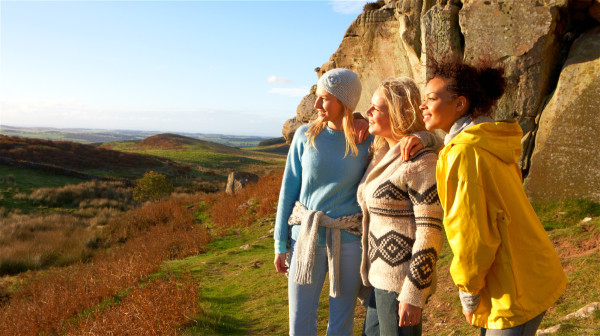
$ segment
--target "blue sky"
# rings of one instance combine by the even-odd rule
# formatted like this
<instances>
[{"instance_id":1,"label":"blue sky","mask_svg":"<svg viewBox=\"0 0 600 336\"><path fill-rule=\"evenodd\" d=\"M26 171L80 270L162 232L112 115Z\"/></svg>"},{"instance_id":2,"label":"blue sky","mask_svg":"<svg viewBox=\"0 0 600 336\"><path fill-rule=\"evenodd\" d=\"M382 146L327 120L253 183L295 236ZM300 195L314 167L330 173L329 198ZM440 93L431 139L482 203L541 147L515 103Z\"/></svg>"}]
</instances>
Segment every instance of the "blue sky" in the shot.
<instances>
[{"instance_id":1,"label":"blue sky","mask_svg":"<svg viewBox=\"0 0 600 336\"><path fill-rule=\"evenodd\" d=\"M0 8L0 125L38 127L146 130L166 132L214 133L248 135L280 136L284 121L295 116L297 104L317 79L314 69L326 62L339 45L347 28L362 10L365 1L31 1L1 0Z\"/></svg>"}]
</instances>

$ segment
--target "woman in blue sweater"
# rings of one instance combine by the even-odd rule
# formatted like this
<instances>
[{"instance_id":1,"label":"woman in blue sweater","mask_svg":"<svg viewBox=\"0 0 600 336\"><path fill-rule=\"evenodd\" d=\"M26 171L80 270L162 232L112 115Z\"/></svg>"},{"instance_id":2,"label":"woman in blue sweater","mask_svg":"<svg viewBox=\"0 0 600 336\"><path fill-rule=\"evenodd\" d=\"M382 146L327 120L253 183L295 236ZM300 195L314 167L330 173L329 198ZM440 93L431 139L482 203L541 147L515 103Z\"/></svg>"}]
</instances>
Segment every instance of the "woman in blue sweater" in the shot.
<instances>
[{"instance_id":1,"label":"woman in blue sweater","mask_svg":"<svg viewBox=\"0 0 600 336\"><path fill-rule=\"evenodd\" d=\"M354 310L361 283L359 270L361 257L360 226L360 208L356 199L357 186L366 168L368 149L372 141L372 136L358 145L354 142L353 112L360 98L361 86L358 76L352 71L345 69L334 69L322 75L317 84L315 108L318 112L318 119L311 124L300 127L295 133L288 156L280 193L274 234L276 255L274 263L277 271L281 273L287 272L286 259L288 237L291 236L291 255L288 284L290 335L317 335L317 313L320 294L327 272L330 278L330 293L328 335L352 335Z\"/></svg>"}]
</instances>

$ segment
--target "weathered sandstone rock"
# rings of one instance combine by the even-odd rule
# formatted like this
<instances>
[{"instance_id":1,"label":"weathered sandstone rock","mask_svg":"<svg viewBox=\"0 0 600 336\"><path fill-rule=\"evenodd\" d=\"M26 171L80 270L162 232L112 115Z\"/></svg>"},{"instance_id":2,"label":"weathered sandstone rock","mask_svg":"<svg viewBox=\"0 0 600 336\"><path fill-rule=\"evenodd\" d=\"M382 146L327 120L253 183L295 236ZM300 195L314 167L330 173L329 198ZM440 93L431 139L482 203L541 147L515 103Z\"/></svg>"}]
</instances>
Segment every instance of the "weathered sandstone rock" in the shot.
<instances>
[{"instance_id":1,"label":"weathered sandstone rock","mask_svg":"<svg viewBox=\"0 0 600 336\"><path fill-rule=\"evenodd\" d=\"M314 108L316 97L315 93L316 91L316 84L311 87L310 93L303 98L297 108L296 117L292 119L287 120L284 125L282 132L287 144L291 144L295 131L302 125L307 123L316 118L317 112Z\"/></svg>"},{"instance_id":2,"label":"weathered sandstone rock","mask_svg":"<svg viewBox=\"0 0 600 336\"><path fill-rule=\"evenodd\" d=\"M245 172L231 172L228 177L228 181L226 187L226 193L232 195L246 187L247 184L252 183L257 183L259 179L259 176L253 173Z\"/></svg>"},{"instance_id":3,"label":"weathered sandstone rock","mask_svg":"<svg viewBox=\"0 0 600 336\"><path fill-rule=\"evenodd\" d=\"M378 9L363 12L348 28L336 52L317 71L317 77L334 68L348 68L358 73L364 88L356 110L363 112L368 108L372 94L382 79L389 77L409 76L424 88L428 61L447 57L464 60L475 65L483 59L494 60L504 66L508 84L505 94L498 103L495 119L517 119L524 132L520 164L525 174L541 169L545 162L538 163L536 169L531 160L549 160L549 156L563 161L552 163L557 167L579 167L578 180L554 188L551 184L545 187L554 189L547 193L557 197L560 188L567 195L598 199L598 191L592 194L578 185L584 181L600 181L597 174L598 162L585 155L578 157L574 152L597 148L590 132L597 132L597 124L588 125L594 112L600 110L594 79L586 77L581 81L576 74L568 75L570 68L564 65L571 46L578 37L600 25L600 0L385 0L385 5ZM300 104L297 117L286 122L283 133L290 142L293 131L307 120L299 111L306 111L307 97ZM573 132L570 137L582 136L577 141L585 141L591 145L578 143L574 148L570 148L571 155L566 155L566 148L556 147L562 140L556 139L557 135L566 139L566 132ZM551 153L542 154L543 148L536 149L537 157L532 156L535 146L543 147L547 141ZM545 123L538 132L538 139L546 131L548 140L534 140L539 123ZM569 111L550 112L560 101L563 110ZM570 173L565 171L553 177L562 180ZM568 86L563 77L577 83ZM534 176L531 180L532 186L539 183ZM577 63L571 63L570 67L580 68ZM579 106L580 111L575 111L573 106ZM586 37L590 41L599 37ZM575 89L586 86L586 90ZM544 190L540 184L537 189ZM548 119L554 113L555 117Z\"/></svg>"},{"instance_id":4,"label":"weathered sandstone rock","mask_svg":"<svg viewBox=\"0 0 600 336\"><path fill-rule=\"evenodd\" d=\"M569 314L562 318L562 320L578 319L590 317L595 311L600 310L600 302L592 302L581 308L575 312Z\"/></svg>"},{"instance_id":5,"label":"weathered sandstone rock","mask_svg":"<svg viewBox=\"0 0 600 336\"><path fill-rule=\"evenodd\" d=\"M316 97L315 93L316 91L316 84L311 89L309 94L304 97L303 98L297 108L296 114L296 120L297 120L303 123L307 123L316 117L317 112L314 108Z\"/></svg>"},{"instance_id":6,"label":"weathered sandstone rock","mask_svg":"<svg viewBox=\"0 0 600 336\"><path fill-rule=\"evenodd\" d=\"M365 111L368 107L373 93L382 79L401 74L413 77L413 68L408 56L408 52L403 43L399 43L400 39L400 23L396 17L395 9L386 6L378 10L365 12L360 15L349 27L337 51L331 56L330 61L320 68L324 68L333 64L337 67L347 68L358 73L363 87L360 101L357 107L357 111Z\"/></svg>"},{"instance_id":7,"label":"weathered sandstone rock","mask_svg":"<svg viewBox=\"0 0 600 336\"><path fill-rule=\"evenodd\" d=\"M535 142L535 148L531 160L531 168L525 184L526 191L532 201L547 201L571 198L582 198L600 201L600 157L597 152L600 145L600 118L597 114L600 110L600 26L581 36L573 45L559 78L557 87L549 103L542 112Z\"/></svg>"},{"instance_id":8,"label":"weathered sandstone rock","mask_svg":"<svg viewBox=\"0 0 600 336\"><path fill-rule=\"evenodd\" d=\"M423 34L422 41L423 48L421 54L421 60L426 65L431 58L438 60L443 57L459 60L463 59L464 47L464 38L461 32L459 24L459 13L460 9L459 4L452 2L448 2L445 6L437 5L430 8L425 12L422 18L422 30ZM424 87L426 83L425 71L421 71L421 76L413 78Z\"/></svg>"},{"instance_id":9,"label":"weathered sandstone rock","mask_svg":"<svg viewBox=\"0 0 600 336\"><path fill-rule=\"evenodd\" d=\"M295 118L291 118L293 119L289 119L284 123L282 131L283 137L285 138L286 142L289 146L297 129L305 123L299 121Z\"/></svg>"},{"instance_id":10,"label":"weathered sandstone rock","mask_svg":"<svg viewBox=\"0 0 600 336\"><path fill-rule=\"evenodd\" d=\"M507 82L507 88L504 95L498 103L495 117L500 120L513 118L518 120L524 132L522 147L521 168L526 169L530 166L527 158L531 155L532 141L531 131L535 128L535 120L552 90L551 77L557 66L560 56L560 46L556 32L560 17L560 9L568 6L567 1L542 1L543 5L534 0L525 0L521 1L470 1L460 10L460 24L465 42L465 60L474 65L483 58L503 60Z\"/></svg>"}]
</instances>

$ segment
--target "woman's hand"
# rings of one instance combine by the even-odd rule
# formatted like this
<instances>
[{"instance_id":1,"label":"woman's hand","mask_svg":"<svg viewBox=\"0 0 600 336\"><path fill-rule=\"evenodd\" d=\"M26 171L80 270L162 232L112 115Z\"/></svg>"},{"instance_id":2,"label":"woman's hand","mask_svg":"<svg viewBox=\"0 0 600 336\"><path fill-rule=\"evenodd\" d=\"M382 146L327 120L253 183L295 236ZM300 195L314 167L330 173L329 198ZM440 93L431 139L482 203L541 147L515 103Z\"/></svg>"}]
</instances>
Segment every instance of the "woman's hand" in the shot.
<instances>
[{"instance_id":1,"label":"woman's hand","mask_svg":"<svg viewBox=\"0 0 600 336\"><path fill-rule=\"evenodd\" d=\"M467 322L471 325L472 325L473 312L468 312L464 309L463 308L462 312L465 317ZM476 329L476 326L472 326L475 327Z\"/></svg>"},{"instance_id":2,"label":"woman's hand","mask_svg":"<svg viewBox=\"0 0 600 336\"><path fill-rule=\"evenodd\" d=\"M280 273L286 273L288 269L288 267L286 264L286 253L280 253L282 254L277 254L275 255L274 264L277 272Z\"/></svg>"},{"instance_id":3,"label":"woman's hand","mask_svg":"<svg viewBox=\"0 0 600 336\"><path fill-rule=\"evenodd\" d=\"M353 121L354 132L355 142L356 144L360 144L362 142L368 137L369 133L368 131L369 125L367 120L355 118Z\"/></svg>"},{"instance_id":4,"label":"woman's hand","mask_svg":"<svg viewBox=\"0 0 600 336\"><path fill-rule=\"evenodd\" d=\"M399 319L399 327L408 326L414 326L420 323L421 319L421 308L404 302L399 302L399 307L398 311Z\"/></svg>"},{"instance_id":5,"label":"woman's hand","mask_svg":"<svg viewBox=\"0 0 600 336\"><path fill-rule=\"evenodd\" d=\"M401 159L404 161L408 160L410 157L423 148L423 146L419 138L413 135L409 135L404 137L400 140L401 152Z\"/></svg>"}]
</instances>

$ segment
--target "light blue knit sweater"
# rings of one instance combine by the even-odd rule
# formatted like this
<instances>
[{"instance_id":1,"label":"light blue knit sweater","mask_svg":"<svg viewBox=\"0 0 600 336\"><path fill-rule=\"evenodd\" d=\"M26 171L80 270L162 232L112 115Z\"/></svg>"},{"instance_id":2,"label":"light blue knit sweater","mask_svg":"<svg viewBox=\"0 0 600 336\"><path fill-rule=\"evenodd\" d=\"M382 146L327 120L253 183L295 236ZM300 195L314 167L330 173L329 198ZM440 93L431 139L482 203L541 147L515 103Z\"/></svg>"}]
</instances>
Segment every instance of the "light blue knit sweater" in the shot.
<instances>
[{"instance_id":1,"label":"light blue knit sweater","mask_svg":"<svg viewBox=\"0 0 600 336\"><path fill-rule=\"evenodd\" d=\"M274 233L275 245L275 253L285 253L289 232L288 219L297 200L308 209L323 211L326 216L337 218L353 214L361 211L356 198L357 187L366 168L367 162L368 149L374 137L370 135L368 139L358 145L359 154L355 157L349 153L345 158L346 142L343 131L336 131L326 127L315 139L315 148L309 144L305 133L308 129L308 125L302 125L295 133L288 155L280 192ZM342 230L341 235L341 243L359 240L361 238ZM325 246L325 228L320 226L316 245ZM293 225L291 235L292 239L296 239L300 228L299 225Z\"/></svg>"}]
</instances>

